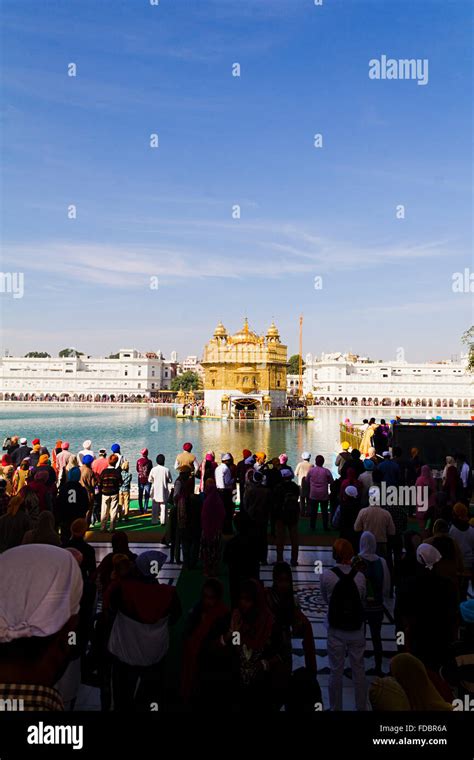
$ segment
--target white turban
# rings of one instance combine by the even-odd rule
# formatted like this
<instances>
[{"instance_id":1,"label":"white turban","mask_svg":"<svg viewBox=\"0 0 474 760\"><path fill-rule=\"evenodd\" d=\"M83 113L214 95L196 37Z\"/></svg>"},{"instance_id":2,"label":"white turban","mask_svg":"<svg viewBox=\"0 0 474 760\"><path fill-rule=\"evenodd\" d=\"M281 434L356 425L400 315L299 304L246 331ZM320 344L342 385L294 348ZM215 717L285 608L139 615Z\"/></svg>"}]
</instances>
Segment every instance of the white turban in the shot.
<instances>
[{"instance_id":1,"label":"white turban","mask_svg":"<svg viewBox=\"0 0 474 760\"><path fill-rule=\"evenodd\" d=\"M10 549L0 555L0 643L7 643L19 638L46 637L59 631L73 615L78 613L83 587L82 575L78 563L69 551L52 545L34 544L26 544Z\"/></svg>"},{"instance_id":2,"label":"white turban","mask_svg":"<svg viewBox=\"0 0 474 760\"><path fill-rule=\"evenodd\" d=\"M303 460L310 460L311 456L311 454L310 452L304 451L303 453L302 451L301 458Z\"/></svg>"},{"instance_id":3,"label":"white turban","mask_svg":"<svg viewBox=\"0 0 474 760\"><path fill-rule=\"evenodd\" d=\"M418 562L425 567L431 570L434 566L442 557L440 553L435 547L431 545L426 543L421 543L417 548L416 554Z\"/></svg>"},{"instance_id":4,"label":"white turban","mask_svg":"<svg viewBox=\"0 0 474 760\"><path fill-rule=\"evenodd\" d=\"M87 450L91 448L92 442L91 440L87 440L83 442L83 448Z\"/></svg>"}]
</instances>

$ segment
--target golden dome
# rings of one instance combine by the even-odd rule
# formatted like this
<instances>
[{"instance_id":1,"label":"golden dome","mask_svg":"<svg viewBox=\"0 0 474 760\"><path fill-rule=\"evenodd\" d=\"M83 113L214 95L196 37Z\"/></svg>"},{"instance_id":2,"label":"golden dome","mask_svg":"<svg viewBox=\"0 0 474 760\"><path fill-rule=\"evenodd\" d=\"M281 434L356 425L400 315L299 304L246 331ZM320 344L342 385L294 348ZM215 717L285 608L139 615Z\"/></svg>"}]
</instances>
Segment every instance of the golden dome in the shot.
<instances>
[{"instance_id":1,"label":"golden dome","mask_svg":"<svg viewBox=\"0 0 474 760\"><path fill-rule=\"evenodd\" d=\"M227 333L226 329L222 323L220 320L214 332L214 336L217 337L222 337L227 335Z\"/></svg>"},{"instance_id":2,"label":"golden dome","mask_svg":"<svg viewBox=\"0 0 474 760\"><path fill-rule=\"evenodd\" d=\"M245 319L243 328L232 336L232 344L255 344L260 342L259 336L254 332L249 329L248 321L246 317Z\"/></svg>"},{"instance_id":3,"label":"golden dome","mask_svg":"<svg viewBox=\"0 0 474 760\"><path fill-rule=\"evenodd\" d=\"M267 337L275 337L275 338L279 337L279 333L278 329L275 324L273 320L267 332Z\"/></svg>"}]
</instances>

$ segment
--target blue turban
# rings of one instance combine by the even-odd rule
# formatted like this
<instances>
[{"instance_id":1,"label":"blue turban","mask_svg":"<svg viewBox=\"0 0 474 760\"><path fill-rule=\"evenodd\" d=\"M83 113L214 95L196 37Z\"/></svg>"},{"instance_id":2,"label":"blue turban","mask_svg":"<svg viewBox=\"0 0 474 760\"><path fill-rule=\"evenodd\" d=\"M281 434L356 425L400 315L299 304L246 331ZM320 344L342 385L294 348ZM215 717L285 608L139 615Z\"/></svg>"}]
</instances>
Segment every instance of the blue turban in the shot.
<instances>
[{"instance_id":1,"label":"blue turban","mask_svg":"<svg viewBox=\"0 0 474 760\"><path fill-rule=\"evenodd\" d=\"M120 446L118 443L114 443L111 447L111 451L116 454L120 453Z\"/></svg>"},{"instance_id":2,"label":"blue turban","mask_svg":"<svg viewBox=\"0 0 474 760\"><path fill-rule=\"evenodd\" d=\"M364 463L365 470L370 471L374 470L375 464L374 466L374 462L370 459L366 459L365 458Z\"/></svg>"},{"instance_id":3,"label":"blue turban","mask_svg":"<svg viewBox=\"0 0 474 760\"><path fill-rule=\"evenodd\" d=\"M67 480L69 482L77 482L80 480L81 476L81 472L79 467L74 467L68 471Z\"/></svg>"}]
</instances>

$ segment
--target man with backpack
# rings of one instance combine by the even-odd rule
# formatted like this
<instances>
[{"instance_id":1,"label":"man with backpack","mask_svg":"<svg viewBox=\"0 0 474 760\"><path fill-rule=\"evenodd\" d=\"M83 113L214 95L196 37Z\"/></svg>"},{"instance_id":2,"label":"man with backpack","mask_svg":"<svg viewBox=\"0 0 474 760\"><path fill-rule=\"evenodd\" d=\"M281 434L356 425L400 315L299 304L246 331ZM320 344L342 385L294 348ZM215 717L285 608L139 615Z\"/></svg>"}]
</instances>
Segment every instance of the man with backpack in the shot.
<instances>
[{"instance_id":1,"label":"man with backpack","mask_svg":"<svg viewBox=\"0 0 474 760\"><path fill-rule=\"evenodd\" d=\"M322 573L321 580L321 593L324 601L328 604L327 625L327 649L330 672L329 681L329 697L331 711L342 711L342 697L344 665L346 654L349 658L355 695L356 708L359 712L366 710L366 688L364 662L365 641L364 622L365 616L363 603L366 595L366 579L357 566L351 566L354 553L352 545L346 539L336 539L333 548L333 554L336 564Z\"/></svg>"},{"instance_id":2,"label":"man with backpack","mask_svg":"<svg viewBox=\"0 0 474 760\"><path fill-rule=\"evenodd\" d=\"M286 531L288 531L291 544L291 566L295 568L298 564L298 523L300 511L300 494L298 486L293 480L294 475L292 470L284 467L280 471L281 481L274 489L275 525L276 537L277 562L282 562L285 542L285 537Z\"/></svg>"},{"instance_id":3,"label":"man with backpack","mask_svg":"<svg viewBox=\"0 0 474 760\"><path fill-rule=\"evenodd\" d=\"M150 498L151 484L149 481L149 476L153 466L153 464L148 455L148 448L141 449L141 455L136 464L136 468L138 475L138 490L139 510L141 514L147 513Z\"/></svg>"}]
</instances>

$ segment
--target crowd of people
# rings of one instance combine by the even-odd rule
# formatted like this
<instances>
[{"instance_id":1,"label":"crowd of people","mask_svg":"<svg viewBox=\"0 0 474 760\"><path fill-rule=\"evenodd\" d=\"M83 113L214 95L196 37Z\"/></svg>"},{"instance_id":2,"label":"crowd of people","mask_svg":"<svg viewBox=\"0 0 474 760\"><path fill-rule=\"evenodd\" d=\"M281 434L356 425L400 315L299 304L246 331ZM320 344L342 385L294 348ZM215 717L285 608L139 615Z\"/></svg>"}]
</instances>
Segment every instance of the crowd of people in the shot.
<instances>
[{"instance_id":1,"label":"crowd of people","mask_svg":"<svg viewBox=\"0 0 474 760\"><path fill-rule=\"evenodd\" d=\"M304 523L314 535L321 515L322 529L331 543L334 563L314 575L327 610L328 710L342 710L344 664L348 656L357 710L452 710L454 697L474 692L474 527L470 512L472 469L461 452L448 457L439 482L415 448L406 457L400 449L368 446L365 455L343 443L331 472L322 456L305 451L294 467L285 453L269 459L264 451L244 450L237 462L229 451L218 458L210 450L199 460L187 441L169 468L162 453L152 461L145 447L132 468L117 442L94 453L90 439L74 454L67 441L57 440L51 451L39 441L12 436L4 440L0 471L0 699L22 698L30 709L73 709L81 681L99 687L102 711L152 710L151 705L197 711L208 709L312 711L322 703L312 626L299 605L293 586L293 573L298 564L300 535ZM159 542L170 551L144 551L137 555L130 550L125 525L130 519L132 481L136 475L138 513L166 529ZM176 587L158 580L165 561L181 565L189 579L203 571L202 592L190 612L183 610ZM402 504L385 501L384 487L414 486L428 494L427 503ZM394 628L399 653L391 660L389 672L384 672L382 625L387 619ZM90 530L96 523L102 532L110 532L111 550L98 564ZM277 546L272 586L265 588L260 579L262 567L268 565L269 543ZM180 673L172 672L170 649L177 630L180 643ZM293 670L292 642L301 639L305 665ZM366 672L367 636L372 640L373 672ZM290 563L284 562L284 547L290 545ZM367 675L375 676L368 690Z\"/></svg>"}]
</instances>

